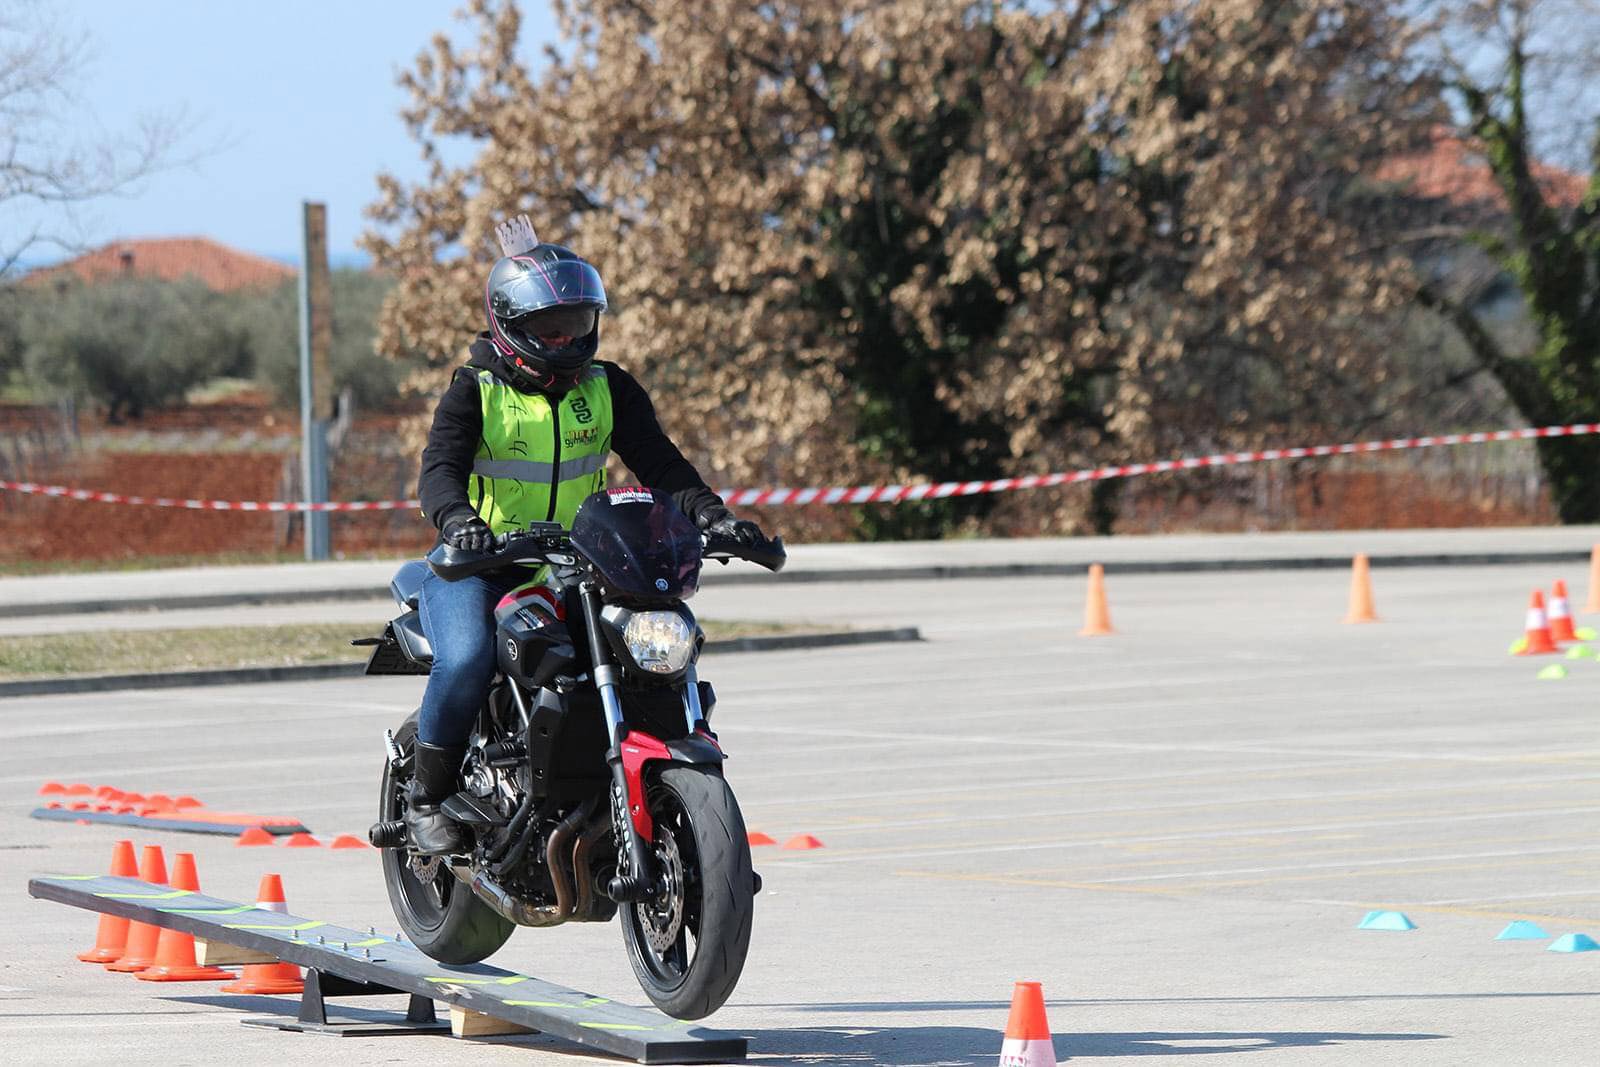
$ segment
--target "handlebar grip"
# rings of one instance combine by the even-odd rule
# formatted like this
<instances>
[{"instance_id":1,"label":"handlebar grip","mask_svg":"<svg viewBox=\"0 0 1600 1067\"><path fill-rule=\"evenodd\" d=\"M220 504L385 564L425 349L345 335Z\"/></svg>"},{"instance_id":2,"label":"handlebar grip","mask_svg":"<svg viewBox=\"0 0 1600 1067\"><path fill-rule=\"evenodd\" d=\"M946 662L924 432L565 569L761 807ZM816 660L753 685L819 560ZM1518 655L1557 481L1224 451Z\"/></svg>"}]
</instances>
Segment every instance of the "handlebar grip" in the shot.
<instances>
[{"instance_id":1,"label":"handlebar grip","mask_svg":"<svg viewBox=\"0 0 1600 1067\"><path fill-rule=\"evenodd\" d=\"M781 536L751 546L731 538L708 538L705 545L706 555L721 554L750 562L774 572L781 571L786 564L787 556Z\"/></svg>"}]
</instances>

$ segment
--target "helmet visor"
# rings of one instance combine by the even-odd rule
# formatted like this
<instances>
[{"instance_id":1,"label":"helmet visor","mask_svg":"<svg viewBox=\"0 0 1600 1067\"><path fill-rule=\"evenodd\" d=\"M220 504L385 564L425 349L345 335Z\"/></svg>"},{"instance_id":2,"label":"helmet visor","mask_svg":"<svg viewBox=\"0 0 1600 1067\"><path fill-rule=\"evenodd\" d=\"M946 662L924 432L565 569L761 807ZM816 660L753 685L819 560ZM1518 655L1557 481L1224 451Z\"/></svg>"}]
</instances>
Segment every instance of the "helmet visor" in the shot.
<instances>
[{"instance_id":1,"label":"helmet visor","mask_svg":"<svg viewBox=\"0 0 1600 1067\"><path fill-rule=\"evenodd\" d=\"M530 313L507 323L507 327L541 340L557 337L579 338L587 336L594 329L599 312L593 305L558 305Z\"/></svg>"},{"instance_id":2,"label":"helmet visor","mask_svg":"<svg viewBox=\"0 0 1600 1067\"><path fill-rule=\"evenodd\" d=\"M515 262L527 268L506 278L496 286L492 296L492 310L503 319L514 320L541 310L561 305L588 304L591 310L606 307L606 297L599 274L589 263L579 260L538 261L531 257L515 257Z\"/></svg>"}]
</instances>

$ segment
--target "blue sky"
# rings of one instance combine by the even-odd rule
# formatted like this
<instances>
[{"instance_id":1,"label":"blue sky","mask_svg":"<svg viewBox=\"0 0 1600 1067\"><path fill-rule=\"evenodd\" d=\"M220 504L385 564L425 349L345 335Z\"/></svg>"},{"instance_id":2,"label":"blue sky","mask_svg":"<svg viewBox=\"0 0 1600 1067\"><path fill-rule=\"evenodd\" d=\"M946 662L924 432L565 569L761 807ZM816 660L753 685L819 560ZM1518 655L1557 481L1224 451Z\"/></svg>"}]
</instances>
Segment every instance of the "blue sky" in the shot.
<instances>
[{"instance_id":1,"label":"blue sky","mask_svg":"<svg viewBox=\"0 0 1600 1067\"><path fill-rule=\"evenodd\" d=\"M375 175L384 170L412 180L425 173L398 114L406 99L394 79L439 30L467 40L452 2L344 0L335 3L288 0L267 4L180 0L113 3L108 0L43 0L57 24L88 36L88 62L71 72L77 99L70 112L76 135L134 129L143 116L186 112L193 125L188 148L204 152L194 163L151 176L130 195L102 200L77 213L77 237L90 246L121 238L198 234L258 253L298 259L301 200L320 200L328 205L331 255L346 262L356 253L355 241L365 224L361 210L375 198ZM531 56L557 36L547 0L524 0L523 55ZM40 261L60 254L41 249L28 258Z\"/></svg>"}]
</instances>

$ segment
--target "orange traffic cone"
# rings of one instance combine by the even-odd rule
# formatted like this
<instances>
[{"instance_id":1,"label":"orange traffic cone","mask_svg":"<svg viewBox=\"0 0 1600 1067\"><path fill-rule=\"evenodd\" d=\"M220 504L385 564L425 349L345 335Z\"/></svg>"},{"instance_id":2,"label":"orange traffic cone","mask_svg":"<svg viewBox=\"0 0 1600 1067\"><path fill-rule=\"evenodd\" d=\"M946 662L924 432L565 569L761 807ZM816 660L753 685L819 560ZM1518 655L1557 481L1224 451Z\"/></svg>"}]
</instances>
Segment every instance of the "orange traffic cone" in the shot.
<instances>
[{"instance_id":1,"label":"orange traffic cone","mask_svg":"<svg viewBox=\"0 0 1600 1067\"><path fill-rule=\"evenodd\" d=\"M1573 623L1567 590L1564 580L1557 578L1554 583L1549 603L1548 621L1551 637L1554 642L1572 642L1578 640Z\"/></svg>"},{"instance_id":2,"label":"orange traffic cone","mask_svg":"<svg viewBox=\"0 0 1600 1067\"><path fill-rule=\"evenodd\" d=\"M1343 622L1347 624L1374 622L1379 621L1374 608L1370 574L1370 563L1367 554L1361 553L1353 558L1348 609Z\"/></svg>"},{"instance_id":3,"label":"orange traffic cone","mask_svg":"<svg viewBox=\"0 0 1600 1067\"><path fill-rule=\"evenodd\" d=\"M1006 1032L999 1060L1000 1067L1056 1067L1053 1039L1048 1024L1040 982L1020 981L1015 983Z\"/></svg>"},{"instance_id":4,"label":"orange traffic cone","mask_svg":"<svg viewBox=\"0 0 1600 1067\"><path fill-rule=\"evenodd\" d=\"M1534 590L1531 596L1526 618L1525 633L1521 648L1515 653L1518 655L1552 654L1559 651L1552 638L1545 612L1544 596L1541 590Z\"/></svg>"},{"instance_id":5,"label":"orange traffic cone","mask_svg":"<svg viewBox=\"0 0 1600 1067\"><path fill-rule=\"evenodd\" d=\"M219 988L224 992L254 994L286 994L302 992L304 988L299 969L293 964L281 962L246 965L239 980ZM262 877L258 890L256 908L286 914L287 908L281 878L276 874L267 874Z\"/></svg>"},{"instance_id":6,"label":"orange traffic cone","mask_svg":"<svg viewBox=\"0 0 1600 1067\"><path fill-rule=\"evenodd\" d=\"M217 967L204 967L197 965L194 935L163 927L160 933L153 966L134 975L140 980L161 982L222 980L235 978L233 972ZM200 888L193 854L185 852L176 854L171 884L173 888L198 892Z\"/></svg>"},{"instance_id":7,"label":"orange traffic cone","mask_svg":"<svg viewBox=\"0 0 1600 1067\"><path fill-rule=\"evenodd\" d=\"M1591 551L1589 596L1584 610L1588 613L1600 612L1600 544L1595 544Z\"/></svg>"},{"instance_id":8,"label":"orange traffic cone","mask_svg":"<svg viewBox=\"0 0 1600 1067\"><path fill-rule=\"evenodd\" d=\"M95 946L90 950L78 954L77 958L81 961L104 964L113 962L123 955L128 935L129 919L102 913L100 917ZM114 877L136 877L137 871L132 841L122 840L115 843L110 873Z\"/></svg>"},{"instance_id":9,"label":"orange traffic cone","mask_svg":"<svg viewBox=\"0 0 1600 1067\"><path fill-rule=\"evenodd\" d=\"M129 930L123 955L116 961L106 964L106 970L122 973L135 973L152 966L161 931L159 927L130 919ZM148 845L143 848L138 875L141 880L157 885L167 885L167 877L164 856L160 846Z\"/></svg>"},{"instance_id":10,"label":"orange traffic cone","mask_svg":"<svg viewBox=\"0 0 1600 1067\"><path fill-rule=\"evenodd\" d=\"M1086 597L1084 628L1079 631L1080 636L1101 636L1115 634L1111 624L1104 584L1104 571L1101 563L1091 564L1088 573L1088 585Z\"/></svg>"}]
</instances>

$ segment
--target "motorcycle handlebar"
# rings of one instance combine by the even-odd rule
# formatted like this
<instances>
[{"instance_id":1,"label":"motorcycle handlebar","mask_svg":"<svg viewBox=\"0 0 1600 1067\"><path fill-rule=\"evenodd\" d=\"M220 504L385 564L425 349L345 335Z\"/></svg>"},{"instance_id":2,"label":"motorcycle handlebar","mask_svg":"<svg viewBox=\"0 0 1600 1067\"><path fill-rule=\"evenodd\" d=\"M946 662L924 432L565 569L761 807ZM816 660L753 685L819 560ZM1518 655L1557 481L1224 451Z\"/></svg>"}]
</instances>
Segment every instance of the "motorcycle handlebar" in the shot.
<instances>
[{"instance_id":1,"label":"motorcycle handlebar","mask_svg":"<svg viewBox=\"0 0 1600 1067\"><path fill-rule=\"evenodd\" d=\"M442 543L429 552L426 559L431 571L444 580L456 581L487 571L522 563L569 565L575 561L568 533L555 524L540 524L536 528L526 531L513 531L495 537L495 547L483 552L464 551ZM720 538L707 535L703 543L703 558L725 562L734 558L746 560L773 572L781 571L786 564L787 553L781 536L750 545L731 538Z\"/></svg>"},{"instance_id":2,"label":"motorcycle handlebar","mask_svg":"<svg viewBox=\"0 0 1600 1067\"><path fill-rule=\"evenodd\" d=\"M494 548L480 552L460 550L444 542L436 547L425 557L430 568L437 576L448 581L457 581L486 571L521 563L554 564L569 564L573 562L567 533L555 524L539 524L540 528L524 531L513 531L494 537Z\"/></svg>"},{"instance_id":3,"label":"motorcycle handlebar","mask_svg":"<svg viewBox=\"0 0 1600 1067\"><path fill-rule=\"evenodd\" d=\"M750 546L735 539L714 537L707 535L704 542L703 557L707 559L716 559L724 562L732 558L742 559L760 566L775 573L782 570L787 560L786 550L781 535Z\"/></svg>"}]
</instances>

